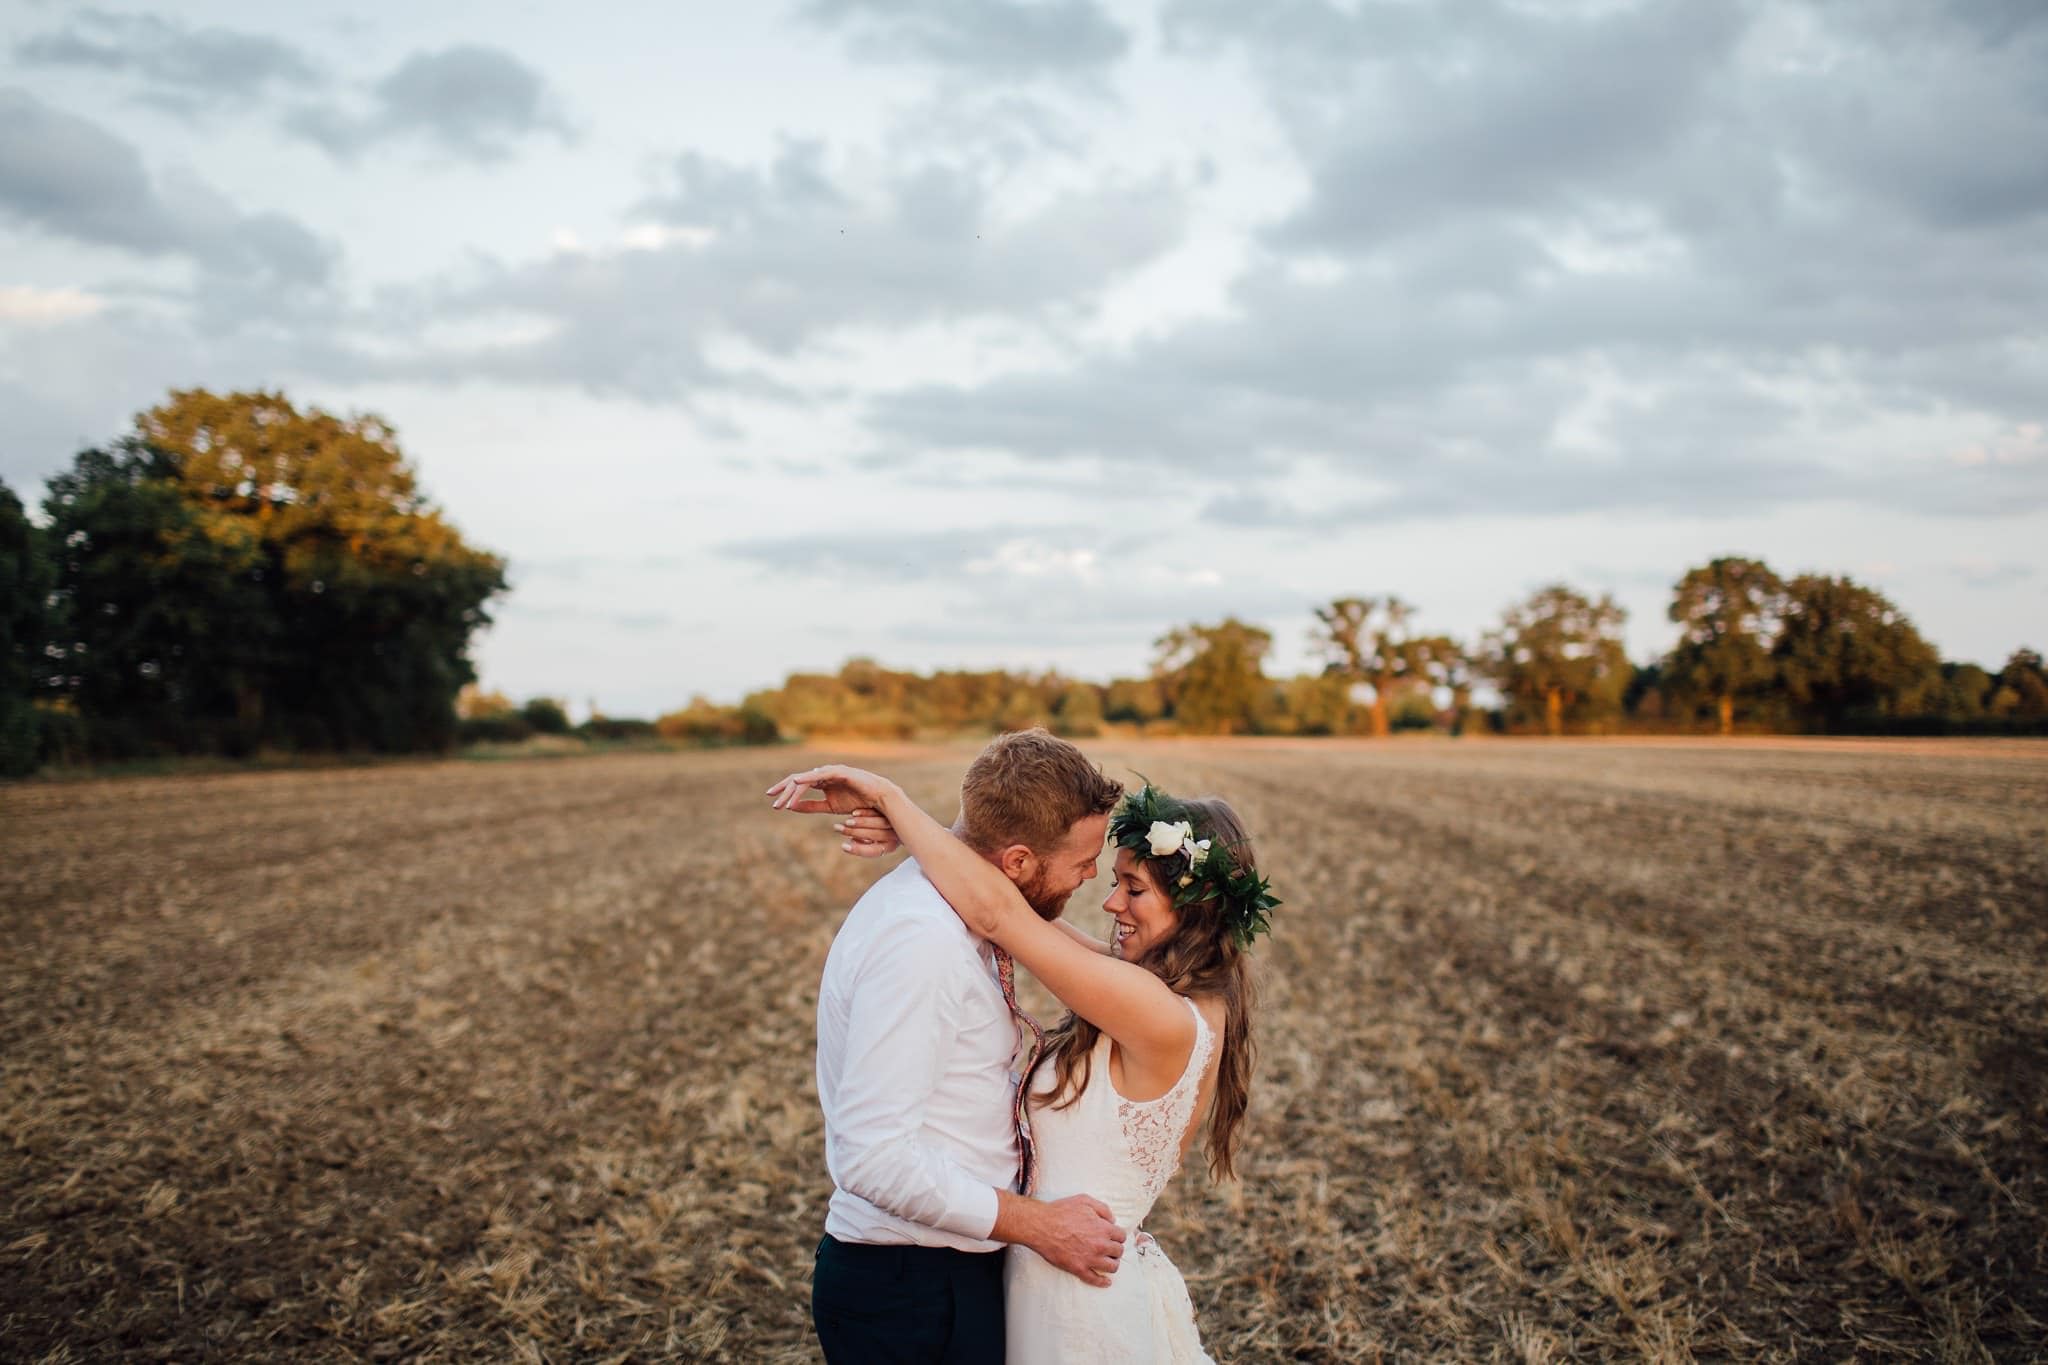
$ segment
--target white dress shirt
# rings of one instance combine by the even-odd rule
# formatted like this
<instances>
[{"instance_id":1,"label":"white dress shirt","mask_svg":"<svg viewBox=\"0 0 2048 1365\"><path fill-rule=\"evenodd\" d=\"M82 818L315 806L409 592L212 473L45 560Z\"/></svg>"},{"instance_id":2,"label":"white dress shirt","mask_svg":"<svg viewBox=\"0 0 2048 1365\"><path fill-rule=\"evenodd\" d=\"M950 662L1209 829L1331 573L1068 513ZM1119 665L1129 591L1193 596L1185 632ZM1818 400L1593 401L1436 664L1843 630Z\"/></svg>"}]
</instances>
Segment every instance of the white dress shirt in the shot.
<instances>
[{"instance_id":1,"label":"white dress shirt","mask_svg":"<svg viewBox=\"0 0 2048 1365\"><path fill-rule=\"evenodd\" d=\"M833 942L824 969L817 1014L817 1083L824 1114L827 1164L834 1183L825 1230L840 1241L992 1251L998 1187L1014 1190L1018 1153L1012 1118L1016 1026L995 976L992 949L962 923L912 859L877 881L854 906Z\"/></svg>"}]
</instances>

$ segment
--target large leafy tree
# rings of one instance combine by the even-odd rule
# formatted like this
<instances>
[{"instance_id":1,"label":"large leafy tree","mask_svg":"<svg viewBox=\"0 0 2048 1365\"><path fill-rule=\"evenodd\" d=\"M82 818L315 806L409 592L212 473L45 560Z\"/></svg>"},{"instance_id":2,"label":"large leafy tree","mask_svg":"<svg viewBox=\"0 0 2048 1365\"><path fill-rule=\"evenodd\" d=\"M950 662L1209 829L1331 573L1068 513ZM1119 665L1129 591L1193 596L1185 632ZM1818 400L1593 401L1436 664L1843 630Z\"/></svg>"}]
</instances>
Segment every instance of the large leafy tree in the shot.
<instances>
[{"instance_id":1,"label":"large leafy tree","mask_svg":"<svg viewBox=\"0 0 2048 1365\"><path fill-rule=\"evenodd\" d=\"M1427 676L1434 638L1415 635L1410 627L1415 608L1394 596L1342 598L1315 609L1317 621L1310 640L1325 660L1327 671L1348 681L1371 686L1371 730L1376 737L1385 737L1391 730L1389 704L1397 688L1404 682Z\"/></svg>"},{"instance_id":2,"label":"large leafy tree","mask_svg":"<svg viewBox=\"0 0 2048 1365\"><path fill-rule=\"evenodd\" d=\"M280 395L189 392L137 417L137 433L108 449L82 452L71 470L51 481L45 508L56 579L51 638L40 661L51 693L73 701L92 751L107 755L156 750L241 751L257 745L398 750L440 747L453 739L456 693L474 677L466 647L504 579L501 560L469 546L422 494L388 427L374 417L339 418L312 408L301 413Z\"/></svg>"},{"instance_id":3,"label":"large leafy tree","mask_svg":"<svg viewBox=\"0 0 2048 1365\"><path fill-rule=\"evenodd\" d=\"M1913 713L1940 685L1939 656L1902 612L1882 594L1843 576L1803 575L1786 583L1783 620L1772 653L1783 688L1810 726L1836 729L1858 712L1897 715Z\"/></svg>"},{"instance_id":4,"label":"large leafy tree","mask_svg":"<svg viewBox=\"0 0 2048 1365\"><path fill-rule=\"evenodd\" d=\"M1267 684L1261 664L1273 645L1270 632L1232 617L1214 625L1189 624L1173 630L1156 640L1155 675L1160 678L1177 726L1190 733L1229 734L1253 730Z\"/></svg>"},{"instance_id":5,"label":"large leafy tree","mask_svg":"<svg viewBox=\"0 0 2048 1365\"><path fill-rule=\"evenodd\" d=\"M35 665L47 638L48 571L40 537L14 492L0 482L0 777L24 776L37 766L39 745L38 713L32 701L38 671Z\"/></svg>"},{"instance_id":6,"label":"large leafy tree","mask_svg":"<svg viewBox=\"0 0 2048 1365\"><path fill-rule=\"evenodd\" d=\"M260 698L260 727L267 737L310 747L401 749L440 747L453 739L454 697L475 675L466 653L471 635L489 621L485 606L505 585L503 561L468 544L423 493L389 426L375 416L341 417L312 408L300 411L279 393L214 393L193 389L138 417L138 437L170 460L180 493L214 525L232 524L260 550L275 639Z\"/></svg>"},{"instance_id":7,"label":"large leafy tree","mask_svg":"<svg viewBox=\"0 0 2048 1365\"><path fill-rule=\"evenodd\" d=\"M1732 734L1736 702L1769 686L1775 673L1769 649L1782 609L1784 586L1778 576L1759 560L1723 556L1688 571L1676 585L1668 617L1680 627L1680 639L1668 657L1661 681L1681 694L1712 700L1720 734Z\"/></svg>"},{"instance_id":8,"label":"large leafy tree","mask_svg":"<svg viewBox=\"0 0 2048 1365\"><path fill-rule=\"evenodd\" d=\"M1620 635L1627 613L1606 595L1595 601L1561 583L1543 588L1505 612L1500 628L1488 634L1483 646L1486 670L1507 697L1526 709L1541 712L1547 734L1562 734L1567 716L1581 716L1616 708L1631 671Z\"/></svg>"}]
</instances>

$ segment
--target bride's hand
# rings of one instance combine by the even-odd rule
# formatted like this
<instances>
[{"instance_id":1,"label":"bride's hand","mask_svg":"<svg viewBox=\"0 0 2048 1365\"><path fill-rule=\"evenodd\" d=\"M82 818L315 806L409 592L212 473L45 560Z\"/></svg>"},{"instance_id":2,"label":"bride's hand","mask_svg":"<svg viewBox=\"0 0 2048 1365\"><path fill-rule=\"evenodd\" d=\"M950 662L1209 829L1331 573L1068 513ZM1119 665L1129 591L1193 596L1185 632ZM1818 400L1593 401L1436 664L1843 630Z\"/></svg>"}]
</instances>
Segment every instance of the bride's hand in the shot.
<instances>
[{"instance_id":1,"label":"bride's hand","mask_svg":"<svg viewBox=\"0 0 2048 1365\"><path fill-rule=\"evenodd\" d=\"M879 810L863 807L854 811L835 826L835 830L846 837L841 850L856 857L873 858L886 856L901 847L901 841L890 822Z\"/></svg>"},{"instance_id":2,"label":"bride's hand","mask_svg":"<svg viewBox=\"0 0 2048 1365\"><path fill-rule=\"evenodd\" d=\"M894 784L874 773L844 765L821 766L789 775L769 788L773 808L807 814L830 814L849 816L862 809L880 811L895 791ZM806 790L816 792L813 796L804 796Z\"/></svg>"}]
</instances>

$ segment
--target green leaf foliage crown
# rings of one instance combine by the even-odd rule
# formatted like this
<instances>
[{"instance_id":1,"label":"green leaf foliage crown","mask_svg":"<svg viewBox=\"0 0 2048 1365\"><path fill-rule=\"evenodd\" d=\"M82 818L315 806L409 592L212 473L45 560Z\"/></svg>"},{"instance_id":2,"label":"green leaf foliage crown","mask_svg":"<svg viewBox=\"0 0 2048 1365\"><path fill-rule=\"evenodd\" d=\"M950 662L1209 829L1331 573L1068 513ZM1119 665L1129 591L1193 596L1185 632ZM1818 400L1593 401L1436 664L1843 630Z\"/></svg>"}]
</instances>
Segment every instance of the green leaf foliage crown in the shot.
<instances>
[{"instance_id":1,"label":"green leaf foliage crown","mask_svg":"<svg viewBox=\"0 0 2048 1365\"><path fill-rule=\"evenodd\" d=\"M1229 845L1204 839L1198 843L1188 839L1165 859L1176 869L1170 874L1172 902L1176 910L1214 898L1220 903L1224 918L1240 948L1249 949L1258 935L1271 933L1270 912L1283 903L1269 892L1269 880L1240 865ZM1151 832L1155 825L1191 825L1192 810L1145 779L1139 791L1127 793L1115 810L1110 823L1110 838L1113 846L1129 849L1148 862L1162 861L1153 854Z\"/></svg>"}]
</instances>

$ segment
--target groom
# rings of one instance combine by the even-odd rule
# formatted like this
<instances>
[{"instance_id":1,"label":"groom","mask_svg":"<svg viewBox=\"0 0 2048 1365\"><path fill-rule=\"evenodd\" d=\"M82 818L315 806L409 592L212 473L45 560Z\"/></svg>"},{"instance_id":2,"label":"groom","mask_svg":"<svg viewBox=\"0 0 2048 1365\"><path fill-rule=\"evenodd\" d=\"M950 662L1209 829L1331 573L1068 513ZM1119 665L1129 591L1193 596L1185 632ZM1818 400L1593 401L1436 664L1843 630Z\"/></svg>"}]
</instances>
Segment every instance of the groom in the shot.
<instances>
[{"instance_id":1,"label":"groom","mask_svg":"<svg viewBox=\"0 0 2048 1365\"><path fill-rule=\"evenodd\" d=\"M966 929L912 859L877 881L850 911L827 956L818 1002L816 1067L833 1193L816 1259L812 1303L816 1332L828 1362L1001 1362L1005 1338L1001 1245L1015 1242L1091 1284L1108 1285L1126 1238L1104 1204L1083 1194L1045 1203L1019 1194L1020 1144L1013 1111L1018 1025L999 979L992 946ZM1123 792L1076 748L1041 729L998 737L974 760L963 779L956 835L1008 875L1042 917L1056 919L1080 883L1093 878L1110 811ZM798 810L835 810L829 796L797 804Z\"/></svg>"}]
</instances>

